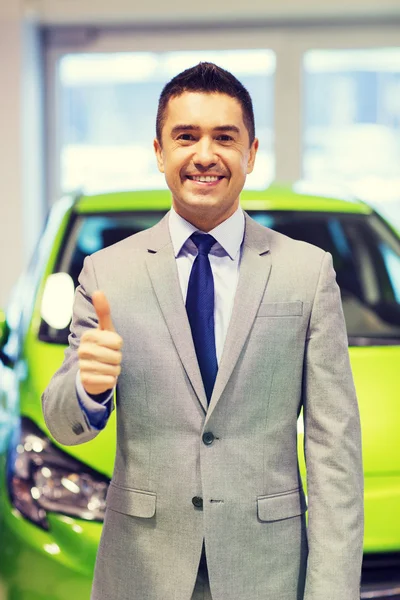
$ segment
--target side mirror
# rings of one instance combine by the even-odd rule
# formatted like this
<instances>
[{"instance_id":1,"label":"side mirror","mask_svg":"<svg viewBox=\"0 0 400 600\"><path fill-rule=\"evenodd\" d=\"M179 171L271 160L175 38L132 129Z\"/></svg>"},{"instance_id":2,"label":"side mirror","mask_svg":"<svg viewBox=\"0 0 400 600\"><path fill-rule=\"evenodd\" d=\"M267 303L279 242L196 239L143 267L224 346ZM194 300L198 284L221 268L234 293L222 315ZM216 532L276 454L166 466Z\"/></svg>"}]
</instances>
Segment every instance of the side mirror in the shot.
<instances>
[{"instance_id":1,"label":"side mirror","mask_svg":"<svg viewBox=\"0 0 400 600\"><path fill-rule=\"evenodd\" d=\"M10 331L7 321L6 316L6 314L4 310L0 309L0 351L3 349L6 344L7 343Z\"/></svg>"}]
</instances>

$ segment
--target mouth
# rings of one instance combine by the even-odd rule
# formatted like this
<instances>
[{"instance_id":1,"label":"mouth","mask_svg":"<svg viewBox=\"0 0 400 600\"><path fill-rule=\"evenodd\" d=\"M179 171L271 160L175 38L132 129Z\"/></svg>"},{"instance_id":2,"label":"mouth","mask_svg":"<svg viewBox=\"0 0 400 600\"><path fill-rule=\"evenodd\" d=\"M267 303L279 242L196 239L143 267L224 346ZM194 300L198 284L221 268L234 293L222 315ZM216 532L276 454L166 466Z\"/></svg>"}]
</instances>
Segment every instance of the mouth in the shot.
<instances>
[{"instance_id":1,"label":"mouth","mask_svg":"<svg viewBox=\"0 0 400 600\"><path fill-rule=\"evenodd\" d=\"M186 175L186 179L192 182L196 185L211 187L217 185L221 180L226 177L219 175Z\"/></svg>"}]
</instances>

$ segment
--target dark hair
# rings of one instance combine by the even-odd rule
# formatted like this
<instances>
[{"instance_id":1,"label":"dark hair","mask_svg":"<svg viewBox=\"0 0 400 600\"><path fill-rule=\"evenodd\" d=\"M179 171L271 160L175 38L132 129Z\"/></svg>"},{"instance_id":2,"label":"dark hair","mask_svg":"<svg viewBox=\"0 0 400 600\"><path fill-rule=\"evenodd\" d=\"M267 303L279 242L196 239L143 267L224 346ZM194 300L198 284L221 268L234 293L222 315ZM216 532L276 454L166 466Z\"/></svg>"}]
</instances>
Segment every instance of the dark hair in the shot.
<instances>
[{"instance_id":1,"label":"dark hair","mask_svg":"<svg viewBox=\"0 0 400 600\"><path fill-rule=\"evenodd\" d=\"M206 62L200 62L199 64L184 71L177 75L166 84L161 93L159 100L156 123L156 136L161 145L161 136L162 130L165 120L165 115L168 103L171 98L180 96L185 92L216 93L225 94L238 100L242 108L243 120L248 132L250 140L250 146L253 142L255 137L255 128L253 107L251 98L249 93L240 81L229 72L212 63Z\"/></svg>"}]
</instances>

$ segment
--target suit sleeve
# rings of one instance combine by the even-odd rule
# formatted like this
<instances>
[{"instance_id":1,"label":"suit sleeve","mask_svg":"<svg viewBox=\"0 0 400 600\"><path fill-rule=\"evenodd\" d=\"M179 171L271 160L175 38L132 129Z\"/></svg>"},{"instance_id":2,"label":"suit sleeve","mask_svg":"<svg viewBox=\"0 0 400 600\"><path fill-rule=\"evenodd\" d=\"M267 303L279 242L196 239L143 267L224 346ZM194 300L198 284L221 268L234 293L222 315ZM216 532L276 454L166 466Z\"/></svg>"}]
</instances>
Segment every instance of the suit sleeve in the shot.
<instances>
[{"instance_id":1,"label":"suit sleeve","mask_svg":"<svg viewBox=\"0 0 400 600\"><path fill-rule=\"evenodd\" d=\"M359 600L361 570L363 551L363 477L360 422L357 400L349 360L347 336L340 295L330 253L325 253L322 264L311 314L305 350L303 390L304 424L305 429L304 444L306 463L309 512L308 517L308 536L309 552L304 600Z\"/></svg>"},{"instance_id":2,"label":"suit sleeve","mask_svg":"<svg viewBox=\"0 0 400 600\"><path fill-rule=\"evenodd\" d=\"M107 407L100 405L96 407L96 401L92 399L91 412L89 407L90 402L86 402L86 410L82 405L82 400L78 396L76 383L79 367L78 351L81 336L86 329L96 327L98 323L97 316L91 301L92 294L98 288L91 257L86 257L79 279L79 285L76 290L69 339L69 346L66 350L64 360L60 368L54 375L42 396L42 404L45 421L50 432L59 443L66 445L75 445L89 441L98 435L99 431L105 426L114 407L113 398Z\"/></svg>"}]
</instances>

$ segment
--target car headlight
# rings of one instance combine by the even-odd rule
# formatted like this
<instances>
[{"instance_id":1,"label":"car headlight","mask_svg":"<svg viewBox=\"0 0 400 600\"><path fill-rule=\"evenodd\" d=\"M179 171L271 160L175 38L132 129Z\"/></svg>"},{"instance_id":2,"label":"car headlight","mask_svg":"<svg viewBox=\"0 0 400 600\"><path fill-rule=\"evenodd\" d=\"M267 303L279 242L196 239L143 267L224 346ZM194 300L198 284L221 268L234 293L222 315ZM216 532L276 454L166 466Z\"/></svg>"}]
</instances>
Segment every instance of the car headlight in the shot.
<instances>
[{"instance_id":1,"label":"car headlight","mask_svg":"<svg viewBox=\"0 0 400 600\"><path fill-rule=\"evenodd\" d=\"M8 453L7 464L7 477L10 499L15 508L27 518L44 529L49 529L47 515L48 511L93 521L104 521L106 494L110 480L69 455L53 444L50 440L30 419L22 417Z\"/></svg>"}]
</instances>

